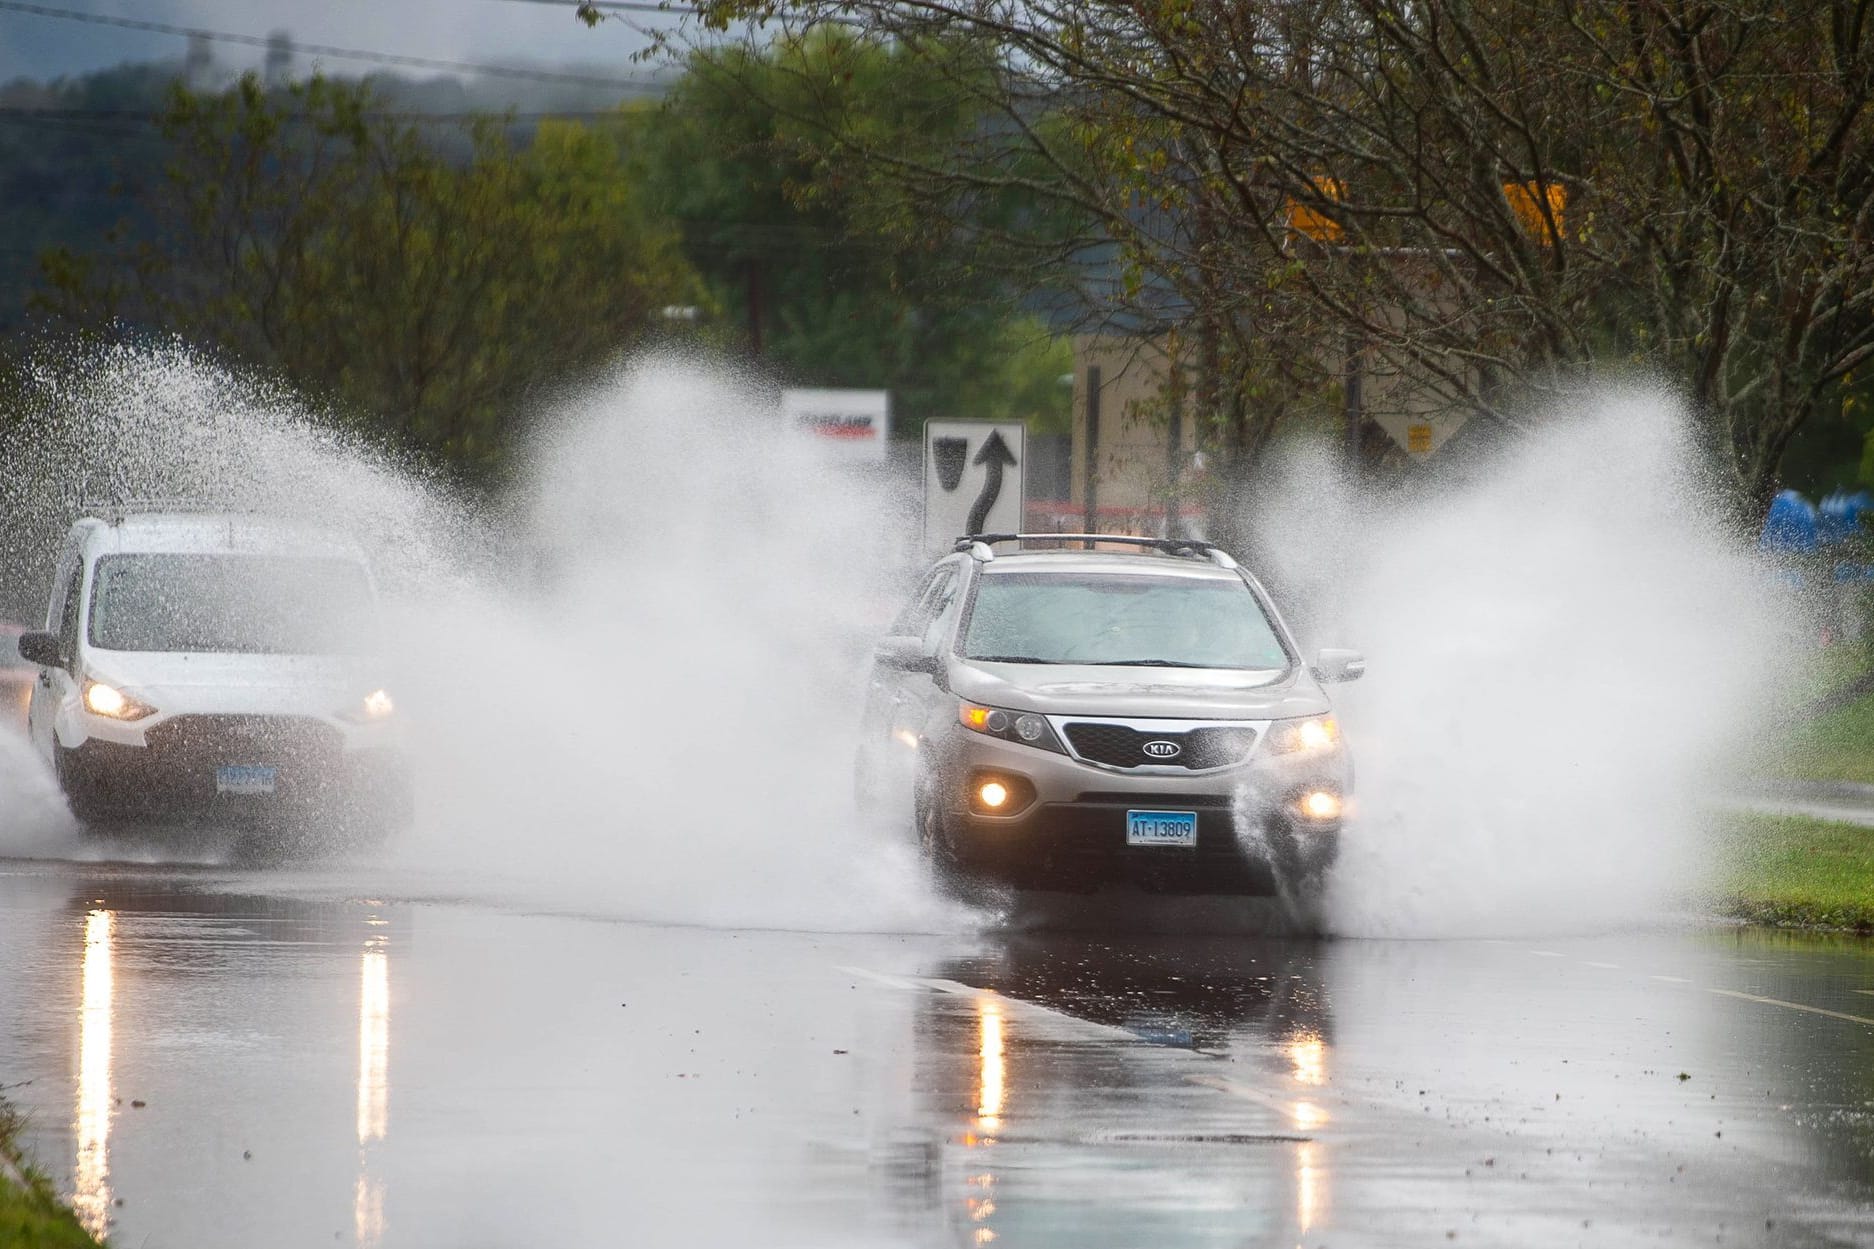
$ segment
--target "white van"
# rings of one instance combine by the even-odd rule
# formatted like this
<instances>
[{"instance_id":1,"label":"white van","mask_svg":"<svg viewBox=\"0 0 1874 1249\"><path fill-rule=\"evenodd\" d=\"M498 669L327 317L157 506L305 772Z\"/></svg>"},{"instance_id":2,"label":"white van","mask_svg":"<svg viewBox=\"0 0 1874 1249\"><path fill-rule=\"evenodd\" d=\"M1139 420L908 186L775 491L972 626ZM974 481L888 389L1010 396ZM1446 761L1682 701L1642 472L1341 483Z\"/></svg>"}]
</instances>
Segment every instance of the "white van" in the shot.
<instances>
[{"instance_id":1,"label":"white van","mask_svg":"<svg viewBox=\"0 0 1874 1249\"><path fill-rule=\"evenodd\" d=\"M239 514L152 509L105 509L72 525L57 567L44 631L21 635L19 653L41 668L28 710L31 740L57 776L75 816L88 823L145 819L202 819L243 823L289 816L321 823L338 833L376 834L407 822L410 806L408 776L392 697L385 685L383 636L374 582L363 550L344 536L306 524Z\"/></svg>"}]
</instances>

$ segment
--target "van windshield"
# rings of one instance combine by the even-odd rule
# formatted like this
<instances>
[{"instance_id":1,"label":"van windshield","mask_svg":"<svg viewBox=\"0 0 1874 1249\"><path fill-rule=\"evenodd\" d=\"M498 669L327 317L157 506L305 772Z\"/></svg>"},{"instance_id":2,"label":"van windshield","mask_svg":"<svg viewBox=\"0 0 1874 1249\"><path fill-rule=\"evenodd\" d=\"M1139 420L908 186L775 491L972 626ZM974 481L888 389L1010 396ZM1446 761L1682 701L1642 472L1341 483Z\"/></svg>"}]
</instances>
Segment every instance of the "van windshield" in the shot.
<instances>
[{"instance_id":1,"label":"van windshield","mask_svg":"<svg viewBox=\"0 0 1874 1249\"><path fill-rule=\"evenodd\" d=\"M156 553L113 555L98 559L94 574L88 635L93 646L122 651L288 654L361 654L380 649L379 623L370 583L361 563L343 558L254 555Z\"/></svg>"},{"instance_id":2,"label":"van windshield","mask_svg":"<svg viewBox=\"0 0 1874 1249\"><path fill-rule=\"evenodd\" d=\"M1285 669L1290 658L1253 593L1240 581L1208 578L1081 573L995 572L982 577L964 640L965 657L990 662L1238 669Z\"/></svg>"}]
</instances>

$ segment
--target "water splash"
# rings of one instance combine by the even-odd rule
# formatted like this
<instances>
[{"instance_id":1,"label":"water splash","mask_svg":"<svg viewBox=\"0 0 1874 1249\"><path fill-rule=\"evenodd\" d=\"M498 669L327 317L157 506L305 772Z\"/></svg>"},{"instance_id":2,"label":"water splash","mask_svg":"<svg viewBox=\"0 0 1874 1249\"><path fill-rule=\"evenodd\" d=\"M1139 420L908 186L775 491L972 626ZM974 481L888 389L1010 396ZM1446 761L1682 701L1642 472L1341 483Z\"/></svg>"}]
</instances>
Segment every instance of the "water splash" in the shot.
<instances>
[{"instance_id":1,"label":"water splash","mask_svg":"<svg viewBox=\"0 0 1874 1249\"><path fill-rule=\"evenodd\" d=\"M1335 930L1366 935L1500 935L1652 923L1694 901L1713 785L1764 728L1790 660L1789 621L1761 567L1722 516L1681 408L1669 394L1636 388L1551 414L1535 435L1504 450L1460 482L1404 502L1355 491L1321 451L1294 460L1265 525L1279 579L1304 606L1309 645L1358 645L1370 656L1370 676L1336 694L1358 764L1357 808L1328 897Z\"/></svg>"},{"instance_id":2,"label":"water splash","mask_svg":"<svg viewBox=\"0 0 1874 1249\"><path fill-rule=\"evenodd\" d=\"M896 604L901 552L888 535L909 532L879 477L838 470L781 423L770 392L726 372L664 357L625 368L541 420L517 489L491 506L475 507L437 478L377 449L280 387L226 369L183 347L118 347L50 354L34 373L39 395L24 461L6 487L14 600L42 603L60 535L85 498L179 499L316 517L357 534L371 553L396 637L397 694L418 769L418 826L386 847L384 869L463 891L645 920L819 929L900 929L955 922L922 888L908 839L881 838L859 828L849 806L857 697L868 642Z\"/></svg>"}]
</instances>

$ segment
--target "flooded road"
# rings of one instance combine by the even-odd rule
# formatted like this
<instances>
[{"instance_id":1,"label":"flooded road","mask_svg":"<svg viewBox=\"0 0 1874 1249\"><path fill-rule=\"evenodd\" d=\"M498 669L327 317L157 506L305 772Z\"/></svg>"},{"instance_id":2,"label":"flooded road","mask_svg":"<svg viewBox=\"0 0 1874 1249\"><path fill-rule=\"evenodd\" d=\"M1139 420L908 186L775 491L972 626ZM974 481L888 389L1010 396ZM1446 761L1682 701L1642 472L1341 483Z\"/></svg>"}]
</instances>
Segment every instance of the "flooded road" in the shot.
<instances>
[{"instance_id":1,"label":"flooded road","mask_svg":"<svg viewBox=\"0 0 1874 1249\"><path fill-rule=\"evenodd\" d=\"M1670 930L1552 941L1396 942L1002 931L925 935L842 935L649 926L599 914L561 915L364 866L266 869L0 861L0 1083L32 1120L25 1143L89 1223L121 1246L198 1249L221 1246L918 1245L1874 1244L1874 946L1691 923Z\"/></svg>"}]
</instances>

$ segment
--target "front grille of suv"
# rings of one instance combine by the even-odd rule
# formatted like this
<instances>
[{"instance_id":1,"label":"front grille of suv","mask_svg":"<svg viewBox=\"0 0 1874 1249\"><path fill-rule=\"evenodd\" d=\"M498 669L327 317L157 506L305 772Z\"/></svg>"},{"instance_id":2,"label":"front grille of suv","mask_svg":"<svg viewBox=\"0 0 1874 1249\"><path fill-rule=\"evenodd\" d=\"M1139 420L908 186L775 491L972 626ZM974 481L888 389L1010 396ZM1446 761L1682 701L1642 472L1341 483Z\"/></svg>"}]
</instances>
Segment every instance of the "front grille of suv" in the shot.
<instances>
[{"instance_id":1,"label":"front grille of suv","mask_svg":"<svg viewBox=\"0 0 1874 1249\"><path fill-rule=\"evenodd\" d=\"M1146 732L1125 724L1079 721L1066 724L1063 729L1072 751L1083 760L1118 768L1159 767L1180 767L1194 771L1222 768L1245 761L1258 735L1254 728L1227 725L1203 726L1182 732ZM1171 742L1180 748L1172 758L1153 757L1144 750L1147 742Z\"/></svg>"}]
</instances>

